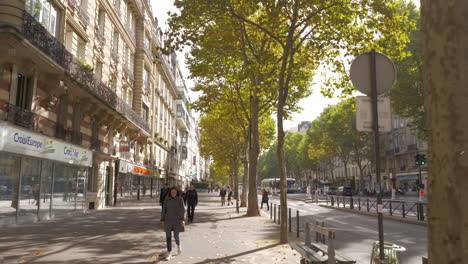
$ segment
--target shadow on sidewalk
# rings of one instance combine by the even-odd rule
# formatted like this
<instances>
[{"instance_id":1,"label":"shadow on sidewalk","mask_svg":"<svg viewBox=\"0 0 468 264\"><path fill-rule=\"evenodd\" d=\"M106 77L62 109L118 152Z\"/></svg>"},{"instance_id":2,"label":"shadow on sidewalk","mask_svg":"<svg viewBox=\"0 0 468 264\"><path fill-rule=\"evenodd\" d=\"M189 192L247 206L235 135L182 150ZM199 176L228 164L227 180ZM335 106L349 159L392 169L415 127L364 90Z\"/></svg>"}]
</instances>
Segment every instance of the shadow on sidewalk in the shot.
<instances>
[{"instance_id":1,"label":"shadow on sidewalk","mask_svg":"<svg viewBox=\"0 0 468 264\"><path fill-rule=\"evenodd\" d=\"M198 264L217 263L233 263L237 260L235 258L247 255L272 248L276 247L282 244L279 243L275 243L277 244L273 244L266 246L247 251L232 255L227 256L225 257L213 259L207 259L203 261L194 263L194 264Z\"/></svg>"}]
</instances>

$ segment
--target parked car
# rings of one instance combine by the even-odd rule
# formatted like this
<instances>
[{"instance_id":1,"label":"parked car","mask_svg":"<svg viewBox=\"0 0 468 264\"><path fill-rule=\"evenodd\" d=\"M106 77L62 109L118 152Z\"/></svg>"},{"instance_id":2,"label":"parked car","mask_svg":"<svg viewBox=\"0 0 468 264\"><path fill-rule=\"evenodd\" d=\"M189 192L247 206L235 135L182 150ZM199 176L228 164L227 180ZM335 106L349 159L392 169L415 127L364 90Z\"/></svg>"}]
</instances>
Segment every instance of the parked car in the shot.
<instances>
[{"instance_id":1,"label":"parked car","mask_svg":"<svg viewBox=\"0 0 468 264\"><path fill-rule=\"evenodd\" d=\"M337 195L344 196L352 196L353 194L352 188L350 187L344 186L342 186L338 188Z\"/></svg>"},{"instance_id":2,"label":"parked car","mask_svg":"<svg viewBox=\"0 0 468 264\"><path fill-rule=\"evenodd\" d=\"M329 195L336 195L338 190L338 188L336 187L329 187L327 193Z\"/></svg>"}]
</instances>

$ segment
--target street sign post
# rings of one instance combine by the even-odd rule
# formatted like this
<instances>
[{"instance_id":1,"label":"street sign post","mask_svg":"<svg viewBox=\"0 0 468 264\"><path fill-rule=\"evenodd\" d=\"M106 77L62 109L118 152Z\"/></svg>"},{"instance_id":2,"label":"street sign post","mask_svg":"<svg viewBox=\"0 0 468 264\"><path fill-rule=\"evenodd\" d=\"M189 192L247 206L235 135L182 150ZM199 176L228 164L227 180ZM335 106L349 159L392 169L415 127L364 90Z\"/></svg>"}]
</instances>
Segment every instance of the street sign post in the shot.
<instances>
[{"instance_id":1,"label":"street sign post","mask_svg":"<svg viewBox=\"0 0 468 264\"><path fill-rule=\"evenodd\" d=\"M358 131L366 131L371 132L373 131L372 108L372 101L370 97L366 96L356 96L356 127ZM387 97L378 97L378 106L379 132L391 132L391 116L390 99Z\"/></svg>"},{"instance_id":2,"label":"street sign post","mask_svg":"<svg viewBox=\"0 0 468 264\"><path fill-rule=\"evenodd\" d=\"M372 49L370 52L363 53L356 58L351 65L350 74L351 80L353 84L358 90L367 95L370 95L372 106L372 129L374 133L375 157L377 188L377 208L382 208L382 190L380 170L381 170L380 157L379 134L378 96L379 95L384 93L392 87L396 77L396 71L392 61L384 55ZM385 264L384 245L383 218L382 210L378 211L379 248L380 264Z\"/></svg>"}]
</instances>

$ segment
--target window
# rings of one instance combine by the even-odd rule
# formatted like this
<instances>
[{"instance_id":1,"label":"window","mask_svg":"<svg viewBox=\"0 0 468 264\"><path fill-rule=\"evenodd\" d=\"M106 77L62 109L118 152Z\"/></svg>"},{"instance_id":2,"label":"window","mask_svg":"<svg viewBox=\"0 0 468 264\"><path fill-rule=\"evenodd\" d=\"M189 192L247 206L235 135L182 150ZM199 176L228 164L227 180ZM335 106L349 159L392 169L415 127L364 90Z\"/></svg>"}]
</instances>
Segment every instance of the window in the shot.
<instances>
[{"instance_id":1,"label":"window","mask_svg":"<svg viewBox=\"0 0 468 264\"><path fill-rule=\"evenodd\" d=\"M146 50L148 51L152 50L150 48L150 40L149 36L145 31L144 45Z\"/></svg>"},{"instance_id":2,"label":"window","mask_svg":"<svg viewBox=\"0 0 468 264\"><path fill-rule=\"evenodd\" d=\"M66 48L69 52L73 53L73 38L74 32L72 31L67 31L65 34L65 43L64 43Z\"/></svg>"},{"instance_id":3,"label":"window","mask_svg":"<svg viewBox=\"0 0 468 264\"><path fill-rule=\"evenodd\" d=\"M57 32L57 28L58 14L57 9L52 3L47 0L26 0L26 11L29 13L39 22L55 37Z\"/></svg>"},{"instance_id":4,"label":"window","mask_svg":"<svg viewBox=\"0 0 468 264\"><path fill-rule=\"evenodd\" d=\"M144 91L148 93L149 94L151 94L151 91L149 77L149 71L145 68L143 72L143 85Z\"/></svg>"},{"instance_id":5,"label":"window","mask_svg":"<svg viewBox=\"0 0 468 264\"><path fill-rule=\"evenodd\" d=\"M117 56L118 52L119 38L119 34L116 30L113 35L113 39L112 52L116 54Z\"/></svg>"},{"instance_id":6,"label":"window","mask_svg":"<svg viewBox=\"0 0 468 264\"><path fill-rule=\"evenodd\" d=\"M120 14L120 0L114 0L114 7L117 12L117 14Z\"/></svg>"},{"instance_id":7,"label":"window","mask_svg":"<svg viewBox=\"0 0 468 264\"><path fill-rule=\"evenodd\" d=\"M100 80L101 82L102 80L102 63L98 61L96 64L95 71L95 75L96 79Z\"/></svg>"},{"instance_id":8,"label":"window","mask_svg":"<svg viewBox=\"0 0 468 264\"><path fill-rule=\"evenodd\" d=\"M86 42L80 39L79 38L77 52L77 57L83 61L86 61Z\"/></svg>"},{"instance_id":9,"label":"window","mask_svg":"<svg viewBox=\"0 0 468 264\"><path fill-rule=\"evenodd\" d=\"M142 116L146 122L148 120L149 108L145 105L143 105L142 110Z\"/></svg>"},{"instance_id":10,"label":"window","mask_svg":"<svg viewBox=\"0 0 468 264\"><path fill-rule=\"evenodd\" d=\"M33 87L33 85L32 78L24 76L25 75L19 74L18 73L17 87L16 106L27 110L31 110Z\"/></svg>"},{"instance_id":11,"label":"window","mask_svg":"<svg viewBox=\"0 0 468 264\"><path fill-rule=\"evenodd\" d=\"M127 98L128 96L127 100L127 104L131 106L133 105L133 97L132 92L129 88L127 92Z\"/></svg>"}]
</instances>

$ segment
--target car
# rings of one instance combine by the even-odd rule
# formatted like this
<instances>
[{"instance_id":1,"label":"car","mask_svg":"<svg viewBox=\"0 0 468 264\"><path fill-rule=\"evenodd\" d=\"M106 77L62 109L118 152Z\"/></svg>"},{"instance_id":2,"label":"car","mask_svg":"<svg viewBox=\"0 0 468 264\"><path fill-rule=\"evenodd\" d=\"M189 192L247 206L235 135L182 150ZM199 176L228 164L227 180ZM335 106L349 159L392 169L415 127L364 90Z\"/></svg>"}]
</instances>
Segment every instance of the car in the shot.
<instances>
[{"instance_id":1,"label":"car","mask_svg":"<svg viewBox=\"0 0 468 264\"><path fill-rule=\"evenodd\" d=\"M338 188L337 195L344 196L351 196L353 195L353 191L351 187L346 186L342 186Z\"/></svg>"},{"instance_id":2,"label":"car","mask_svg":"<svg viewBox=\"0 0 468 264\"><path fill-rule=\"evenodd\" d=\"M338 188L336 187L329 187L327 191L327 194L330 195L335 195L337 194Z\"/></svg>"}]
</instances>

